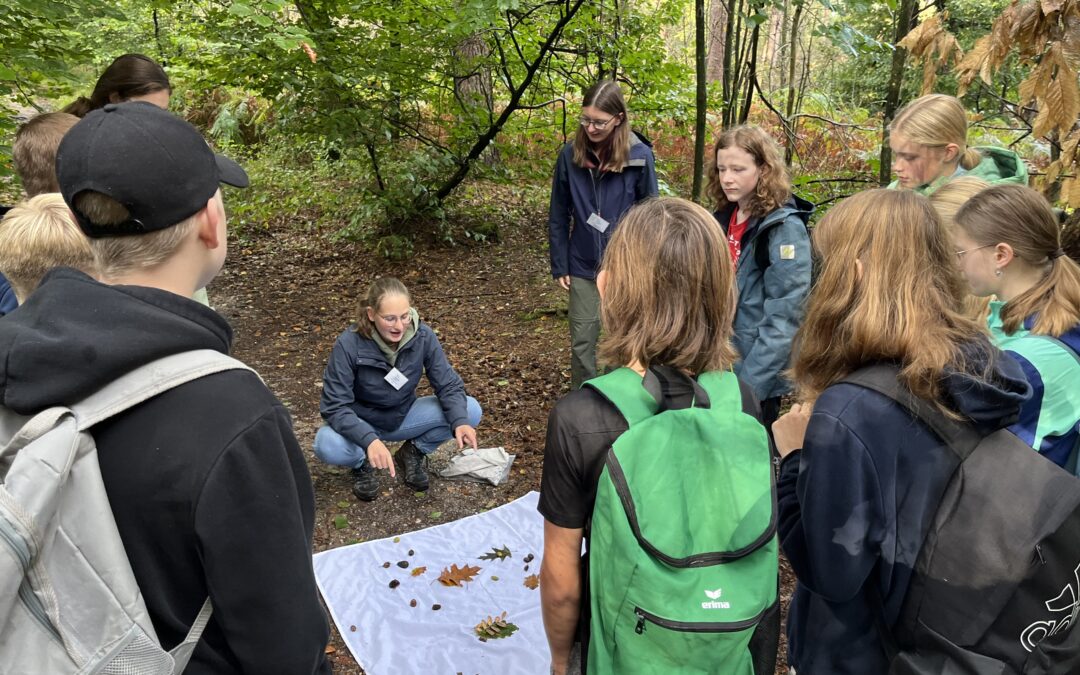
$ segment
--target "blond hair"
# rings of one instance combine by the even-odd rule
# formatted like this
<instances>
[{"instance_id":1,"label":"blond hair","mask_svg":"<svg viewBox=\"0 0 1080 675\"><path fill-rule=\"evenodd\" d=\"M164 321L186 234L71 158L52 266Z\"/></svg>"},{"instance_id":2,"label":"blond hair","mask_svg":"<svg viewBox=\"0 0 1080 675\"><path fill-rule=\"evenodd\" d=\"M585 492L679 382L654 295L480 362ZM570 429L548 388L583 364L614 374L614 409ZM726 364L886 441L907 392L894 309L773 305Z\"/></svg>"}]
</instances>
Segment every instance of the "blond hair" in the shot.
<instances>
[{"instance_id":1,"label":"blond hair","mask_svg":"<svg viewBox=\"0 0 1080 675\"><path fill-rule=\"evenodd\" d=\"M1058 337L1080 322L1080 266L1061 251L1061 229L1049 203L1040 193L1026 186L1011 184L1001 184L985 189L970 199L955 215L955 224L977 244L988 246L1004 243L1012 248L1015 256L1031 267L1044 269L1044 275L1038 283L1005 304L1001 312L1002 326L1007 335L1015 332L1029 316L1036 316L1031 332Z\"/></svg>"},{"instance_id":2,"label":"blond hair","mask_svg":"<svg viewBox=\"0 0 1080 675\"><path fill-rule=\"evenodd\" d=\"M854 195L831 208L815 229L813 241L823 265L807 304L806 318L796 335L795 355L791 375L801 398L812 402L828 387L863 366L882 361L896 363L900 368L900 379L916 396L935 403L943 412L956 416L941 399L941 379L947 367L965 371L970 367L959 345L976 341L985 347L988 369L992 351L979 323L962 314L961 302L967 290L957 268L952 244L928 200L914 192L876 189Z\"/></svg>"},{"instance_id":3,"label":"blond hair","mask_svg":"<svg viewBox=\"0 0 1080 675\"><path fill-rule=\"evenodd\" d=\"M621 116L622 121L611 133L605 142L610 147L610 153L604 159L604 169L616 173L621 173L630 156L631 131L627 108L621 89L618 84L610 80L604 80L595 84L584 93L582 107L595 107L615 118ZM579 125L573 144L573 162L576 166L583 167L587 165L587 153L590 143L585 128Z\"/></svg>"},{"instance_id":4,"label":"blond hair","mask_svg":"<svg viewBox=\"0 0 1080 675\"><path fill-rule=\"evenodd\" d=\"M122 277L139 270L155 267L170 259L198 225L198 212L175 225L148 233L119 236L98 237L90 240L95 262L99 275L106 279ZM107 195L92 191L85 191L75 196L73 206L88 220L95 225L102 226L118 225L131 219L127 208Z\"/></svg>"},{"instance_id":5,"label":"blond hair","mask_svg":"<svg viewBox=\"0 0 1080 675\"><path fill-rule=\"evenodd\" d=\"M604 334L598 349L601 360L611 365L626 365L636 361L643 366L666 365L692 373L729 368L738 357L731 342L736 296L733 266L722 230L708 211L696 204L679 198L663 198L644 201L628 210L606 248L601 267L606 277L601 312Z\"/></svg>"},{"instance_id":6,"label":"blond hair","mask_svg":"<svg viewBox=\"0 0 1080 675\"><path fill-rule=\"evenodd\" d=\"M931 194L929 198L947 232L951 232L954 225L955 214L969 199L982 190L990 186L989 182L973 176L961 176L948 182ZM963 305L965 315L978 321L985 322L992 297L979 297L969 293L965 298Z\"/></svg>"},{"instance_id":7,"label":"blond hair","mask_svg":"<svg viewBox=\"0 0 1080 675\"><path fill-rule=\"evenodd\" d=\"M79 228L60 194L46 193L19 203L0 220L0 270L8 279L20 304L36 289L45 273L56 267L71 267L94 275L94 263L89 241Z\"/></svg>"},{"instance_id":8,"label":"blond hair","mask_svg":"<svg viewBox=\"0 0 1080 675\"><path fill-rule=\"evenodd\" d=\"M965 169L972 169L980 163L982 156L977 149L967 147L967 119L966 112L958 99L952 96L940 94L931 94L919 98L911 102L900 111L889 125L890 132L902 134L913 143L929 147L943 147L949 144L956 144L958 148L959 165Z\"/></svg>"},{"instance_id":9,"label":"blond hair","mask_svg":"<svg viewBox=\"0 0 1080 675\"><path fill-rule=\"evenodd\" d=\"M394 277L381 277L373 282L369 287L366 295L358 300L357 311L357 320L353 331L371 339L376 330L373 322L368 317L367 308L377 312L385 298L392 295L402 295L411 302L411 296L406 286L398 279Z\"/></svg>"},{"instance_id":10,"label":"blond hair","mask_svg":"<svg viewBox=\"0 0 1080 675\"><path fill-rule=\"evenodd\" d=\"M755 189L749 200L749 215L760 218L788 202L792 194L790 177L778 145L764 130L757 126L743 125L728 129L719 136L707 160L707 179L706 192L712 199L717 209L723 209L729 203L723 191L717 170L717 154L719 150L734 147L740 148L752 157L760 173Z\"/></svg>"},{"instance_id":11,"label":"blond hair","mask_svg":"<svg viewBox=\"0 0 1080 675\"><path fill-rule=\"evenodd\" d=\"M79 117L62 112L40 114L31 119L18 129L12 148L12 158L14 166L28 197L33 197L46 193L55 193L60 191L56 170L56 158L57 150L63 137L69 129L79 122Z\"/></svg>"}]
</instances>

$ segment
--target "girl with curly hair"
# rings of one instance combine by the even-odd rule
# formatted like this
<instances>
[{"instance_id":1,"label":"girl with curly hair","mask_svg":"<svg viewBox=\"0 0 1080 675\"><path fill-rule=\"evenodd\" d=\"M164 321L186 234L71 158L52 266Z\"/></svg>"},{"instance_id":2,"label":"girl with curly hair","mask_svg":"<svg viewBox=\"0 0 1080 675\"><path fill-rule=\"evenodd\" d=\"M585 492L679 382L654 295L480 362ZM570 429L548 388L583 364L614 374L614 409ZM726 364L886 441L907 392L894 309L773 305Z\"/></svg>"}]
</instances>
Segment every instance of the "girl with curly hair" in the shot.
<instances>
[{"instance_id":1,"label":"girl with curly hair","mask_svg":"<svg viewBox=\"0 0 1080 675\"><path fill-rule=\"evenodd\" d=\"M782 396L791 391L791 384L782 374L788 366L793 338L803 316L803 305L810 288L812 261L807 222L814 208L812 204L792 195L790 178L777 144L764 130L755 126L739 126L724 131L717 140L709 160L707 191L716 206L715 216L726 233L730 252L736 266L736 278L739 294L734 325L734 343L742 359L736 366L737 375L751 387L761 403L766 427L777 418Z\"/></svg>"}]
</instances>

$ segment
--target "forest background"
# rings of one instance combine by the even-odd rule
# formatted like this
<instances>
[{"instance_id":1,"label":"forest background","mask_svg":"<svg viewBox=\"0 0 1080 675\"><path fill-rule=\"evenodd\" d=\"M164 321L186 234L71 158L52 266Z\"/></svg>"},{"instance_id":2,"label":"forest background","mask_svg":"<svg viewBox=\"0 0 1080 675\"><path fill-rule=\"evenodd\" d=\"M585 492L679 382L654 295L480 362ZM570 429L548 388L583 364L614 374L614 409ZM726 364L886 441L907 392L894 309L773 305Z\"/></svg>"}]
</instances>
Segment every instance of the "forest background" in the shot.
<instances>
[{"instance_id":1,"label":"forest background","mask_svg":"<svg viewBox=\"0 0 1080 675\"><path fill-rule=\"evenodd\" d=\"M11 133L21 118L89 93L98 74L116 55L135 50L163 62L175 86L172 109L204 129L217 147L244 159L256 186L230 200L237 231L274 227L284 220L366 244L388 258L407 258L419 238L447 242L498 239L502 200L471 200L464 214L447 207L454 192L474 192L491 183L523 187L521 198L542 205L556 150L575 133L582 89L599 79L615 77L627 92L634 127L654 141L662 192L701 198L703 154L720 128L747 120L764 126L784 145L798 192L823 208L842 196L889 180L888 121L904 102L928 90L960 94L971 115L970 143L1013 146L1032 164L1038 185L1063 206L1080 205L1080 183L1073 178L1077 141L1080 4L1072 0L518 0L248 0L240 1L142 0L12 0L0 9L0 108L0 157L9 171Z\"/></svg>"}]
</instances>

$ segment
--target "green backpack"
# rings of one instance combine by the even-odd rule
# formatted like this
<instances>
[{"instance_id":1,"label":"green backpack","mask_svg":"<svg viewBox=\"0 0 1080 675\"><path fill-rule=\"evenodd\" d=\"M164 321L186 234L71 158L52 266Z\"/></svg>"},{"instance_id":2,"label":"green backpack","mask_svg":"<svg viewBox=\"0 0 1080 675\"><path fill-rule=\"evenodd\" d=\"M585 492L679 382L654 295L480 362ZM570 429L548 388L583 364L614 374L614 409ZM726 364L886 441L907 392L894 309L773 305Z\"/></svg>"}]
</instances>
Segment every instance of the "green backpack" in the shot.
<instances>
[{"instance_id":1,"label":"green backpack","mask_svg":"<svg viewBox=\"0 0 1080 675\"><path fill-rule=\"evenodd\" d=\"M656 377L642 377L626 367L586 382L617 407L630 426L610 448L599 481L591 523L589 573L591 613L588 673L722 673L726 675L754 675L748 644L759 621L777 602L778 559L774 476L766 432L760 422L744 412L738 379L732 372L706 372L697 379L693 408L662 410Z\"/></svg>"}]
</instances>

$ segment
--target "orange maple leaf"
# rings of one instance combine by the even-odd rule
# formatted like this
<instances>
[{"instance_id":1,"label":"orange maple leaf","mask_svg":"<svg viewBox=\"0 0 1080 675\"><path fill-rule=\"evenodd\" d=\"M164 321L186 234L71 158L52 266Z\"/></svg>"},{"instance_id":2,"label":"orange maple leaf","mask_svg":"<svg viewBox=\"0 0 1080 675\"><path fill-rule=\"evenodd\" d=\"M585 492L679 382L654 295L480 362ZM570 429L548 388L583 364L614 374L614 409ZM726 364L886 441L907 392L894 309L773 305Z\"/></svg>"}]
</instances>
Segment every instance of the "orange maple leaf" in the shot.
<instances>
[{"instance_id":1,"label":"orange maple leaf","mask_svg":"<svg viewBox=\"0 0 1080 675\"><path fill-rule=\"evenodd\" d=\"M411 571L411 576L416 577L421 575L426 572L426 566L423 566L415 568Z\"/></svg>"},{"instance_id":2,"label":"orange maple leaf","mask_svg":"<svg viewBox=\"0 0 1080 675\"><path fill-rule=\"evenodd\" d=\"M448 568L444 568L438 579L442 585L450 587L462 587L465 582L472 581L481 568L478 566L469 566L459 567L454 563Z\"/></svg>"}]
</instances>

